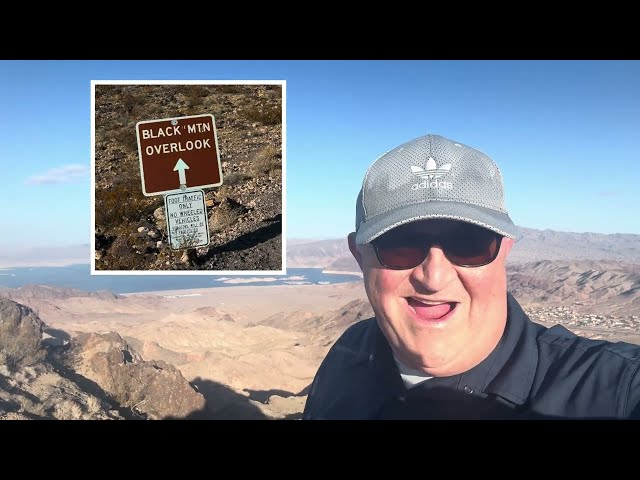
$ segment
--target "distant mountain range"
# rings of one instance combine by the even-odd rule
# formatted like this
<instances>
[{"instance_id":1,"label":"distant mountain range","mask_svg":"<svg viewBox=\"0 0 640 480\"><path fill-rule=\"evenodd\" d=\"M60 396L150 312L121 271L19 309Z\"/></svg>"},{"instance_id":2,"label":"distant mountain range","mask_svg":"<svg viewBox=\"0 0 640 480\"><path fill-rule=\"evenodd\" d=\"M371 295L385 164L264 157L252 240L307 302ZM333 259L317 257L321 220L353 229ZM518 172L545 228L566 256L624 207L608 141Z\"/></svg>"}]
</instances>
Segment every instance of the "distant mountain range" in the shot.
<instances>
[{"instance_id":1,"label":"distant mountain range","mask_svg":"<svg viewBox=\"0 0 640 480\"><path fill-rule=\"evenodd\" d=\"M548 260L609 260L640 263L640 234L608 234L561 232L547 229L541 230L519 227L520 235L510 254L508 262L510 264ZM346 238L326 240L293 240L287 244L287 266L295 268L321 268L332 271L358 271L359 269L349 250Z\"/></svg>"},{"instance_id":2,"label":"distant mountain range","mask_svg":"<svg viewBox=\"0 0 640 480\"><path fill-rule=\"evenodd\" d=\"M640 234L608 234L563 232L546 229L542 230L519 227L520 235L509 256L508 264L548 260L610 260L640 263ZM360 271L349 251L346 238L315 240L309 239L287 239L287 266L291 268L322 268L328 271ZM15 251L4 249L0 254L0 268L43 266L55 266L90 263L90 248L88 244L53 247L37 247Z\"/></svg>"},{"instance_id":3,"label":"distant mountain range","mask_svg":"<svg viewBox=\"0 0 640 480\"><path fill-rule=\"evenodd\" d=\"M11 249L3 248L0 254L0 268L47 266L60 266L76 264L86 264L90 263L90 248L89 244L46 247L33 247L25 249Z\"/></svg>"},{"instance_id":4,"label":"distant mountain range","mask_svg":"<svg viewBox=\"0 0 640 480\"><path fill-rule=\"evenodd\" d=\"M528 305L571 305L575 311L616 315L640 315L640 262L635 263L612 260L542 260L523 263L514 263L507 266L508 290L522 303Z\"/></svg>"}]
</instances>

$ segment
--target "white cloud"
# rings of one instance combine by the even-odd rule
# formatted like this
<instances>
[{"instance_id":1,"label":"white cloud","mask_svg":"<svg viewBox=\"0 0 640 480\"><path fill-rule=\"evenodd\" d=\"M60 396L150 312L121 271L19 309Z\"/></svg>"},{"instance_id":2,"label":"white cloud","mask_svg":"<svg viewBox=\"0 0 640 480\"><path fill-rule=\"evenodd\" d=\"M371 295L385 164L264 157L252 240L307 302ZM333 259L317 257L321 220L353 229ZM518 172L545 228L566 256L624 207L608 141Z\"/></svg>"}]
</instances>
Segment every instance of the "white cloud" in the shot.
<instances>
[{"instance_id":1,"label":"white cloud","mask_svg":"<svg viewBox=\"0 0 640 480\"><path fill-rule=\"evenodd\" d=\"M79 164L71 164L62 167L50 169L42 174L32 176L27 179L25 183L29 185L51 184L72 183L81 180L88 176L89 170L88 166Z\"/></svg>"}]
</instances>

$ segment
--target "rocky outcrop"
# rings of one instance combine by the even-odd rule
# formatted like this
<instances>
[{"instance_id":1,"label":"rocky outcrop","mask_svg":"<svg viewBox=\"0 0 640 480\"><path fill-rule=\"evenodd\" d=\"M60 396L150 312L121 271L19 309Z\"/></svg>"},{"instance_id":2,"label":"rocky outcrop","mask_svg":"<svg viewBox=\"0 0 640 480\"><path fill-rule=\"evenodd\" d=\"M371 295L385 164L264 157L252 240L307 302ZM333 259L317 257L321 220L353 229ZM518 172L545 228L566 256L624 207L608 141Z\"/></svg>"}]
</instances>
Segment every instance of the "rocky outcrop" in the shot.
<instances>
[{"instance_id":1,"label":"rocky outcrop","mask_svg":"<svg viewBox=\"0 0 640 480\"><path fill-rule=\"evenodd\" d=\"M40 344L44 327L43 323L34 311L30 308L7 299L0 299L0 364L4 365L10 372L24 366L29 366L38 362L43 358L44 354Z\"/></svg>"},{"instance_id":2,"label":"rocky outcrop","mask_svg":"<svg viewBox=\"0 0 640 480\"><path fill-rule=\"evenodd\" d=\"M0 365L0 419L47 419L70 420L96 420L123 419L116 407L101 396L99 391L92 393L86 390L86 385L82 385L75 380L64 376L59 369L47 363L40 363L32 366L22 367L10 372L5 365Z\"/></svg>"},{"instance_id":3,"label":"rocky outcrop","mask_svg":"<svg viewBox=\"0 0 640 480\"><path fill-rule=\"evenodd\" d=\"M70 366L79 374L97 384L120 405L128 408L141 417L151 419L182 418L204 409L205 403L203 396L194 389L174 366L162 361L145 362L139 354L134 350L115 331L107 334L81 334L73 339L65 356Z\"/></svg>"},{"instance_id":4,"label":"rocky outcrop","mask_svg":"<svg viewBox=\"0 0 640 480\"><path fill-rule=\"evenodd\" d=\"M113 419L122 418L115 409L98 396L88 392L75 381L62 375L67 370L63 366L51 364L47 359L47 351L42 345L43 332L46 326L32 309L7 299L0 299L0 419Z\"/></svg>"},{"instance_id":5,"label":"rocky outcrop","mask_svg":"<svg viewBox=\"0 0 640 480\"><path fill-rule=\"evenodd\" d=\"M188 361L188 356L183 353L173 351L163 347L154 341L147 340L143 340L125 335L124 339L130 347L133 347L144 358L148 360L161 360L175 366L180 366Z\"/></svg>"},{"instance_id":6,"label":"rocky outcrop","mask_svg":"<svg viewBox=\"0 0 640 480\"><path fill-rule=\"evenodd\" d=\"M174 366L162 361L147 362L115 332L104 334L81 334L67 343L43 342L43 332L48 328L32 309L7 299L0 299L0 419L111 419L134 418L156 419L194 417L204 410L205 400Z\"/></svg>"},{"instance_id":7,"label":"rocky outcrop","mask_svg":"<svg viewBox=\"0 0 640 480\"><path fill-rule=\"evenodd\" d=\"M11 330L15 330L15 333L19 334L23 332L27 335L32 335L41 338L44 327L43 323L34 311L28 307L8 299L0 299L0 326L5 327Z\"/></svg>"}]
</instances>

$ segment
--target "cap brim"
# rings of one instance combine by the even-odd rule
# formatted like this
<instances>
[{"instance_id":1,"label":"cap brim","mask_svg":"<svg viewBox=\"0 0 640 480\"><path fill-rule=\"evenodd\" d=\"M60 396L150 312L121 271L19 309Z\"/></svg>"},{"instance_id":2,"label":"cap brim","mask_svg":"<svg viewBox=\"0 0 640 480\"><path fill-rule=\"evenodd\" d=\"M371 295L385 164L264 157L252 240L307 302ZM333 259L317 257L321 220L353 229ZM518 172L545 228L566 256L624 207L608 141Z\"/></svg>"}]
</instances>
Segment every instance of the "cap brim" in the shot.
<instances>
[{"instance_id":1,"label":"cap brim","mask_svg":"<svg viewBox=\"0 0 640 480\"><path fill-rule=\"evenodd\" d=\"M494 210L472 205L453 202L431 201L404 206L395 210L376 216L361 224L356 234L356 243L360 245L368 243L388 231L401 225L415 221L430 219L448 219L467 222L489 229L507 237L514 238L518 237L518 229L508 215Z\"/></svg>"}]
</instances>

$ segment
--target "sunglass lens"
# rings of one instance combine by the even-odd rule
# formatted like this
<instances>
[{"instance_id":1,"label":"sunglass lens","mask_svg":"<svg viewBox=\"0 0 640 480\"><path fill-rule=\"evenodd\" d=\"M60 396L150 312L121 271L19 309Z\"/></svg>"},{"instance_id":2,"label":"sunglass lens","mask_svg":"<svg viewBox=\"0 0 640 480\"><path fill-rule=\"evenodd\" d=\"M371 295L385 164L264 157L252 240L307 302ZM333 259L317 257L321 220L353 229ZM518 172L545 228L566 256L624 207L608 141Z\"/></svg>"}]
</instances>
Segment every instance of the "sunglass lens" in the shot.
<instances>
[{"instance_id":1,"label":"sunglass lens","mask_svg":"<svg viewBox=\"0 0 640 480\"><path fill-rule=\"evenodd\" d=\"M465 231L449 236L444 243L445 252L450 260L458 265L475 266L483 265L492 262L497 254L499 247L499 236L493 232L479 227L470 226L465 228Z\"/></svg>"},{"instance_id":2,"label":"sunglass lens","mask_svg":"<svg viewBox=\"0 0 640 480\"><path fill-rule=\"evenodd\" d=\"M423 262L426 256L426 246L395 245L389 244L380 244L375 247L378 259L382 265L392 269L404 269L413 268Z\"/></svg>"}]
</instances>

